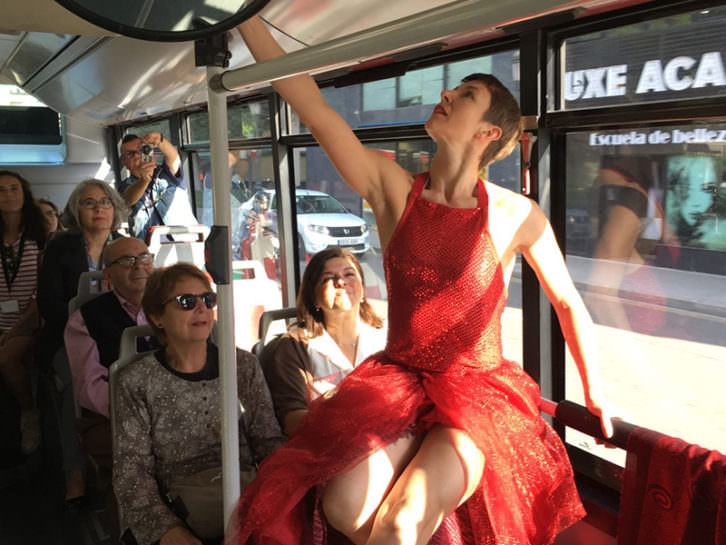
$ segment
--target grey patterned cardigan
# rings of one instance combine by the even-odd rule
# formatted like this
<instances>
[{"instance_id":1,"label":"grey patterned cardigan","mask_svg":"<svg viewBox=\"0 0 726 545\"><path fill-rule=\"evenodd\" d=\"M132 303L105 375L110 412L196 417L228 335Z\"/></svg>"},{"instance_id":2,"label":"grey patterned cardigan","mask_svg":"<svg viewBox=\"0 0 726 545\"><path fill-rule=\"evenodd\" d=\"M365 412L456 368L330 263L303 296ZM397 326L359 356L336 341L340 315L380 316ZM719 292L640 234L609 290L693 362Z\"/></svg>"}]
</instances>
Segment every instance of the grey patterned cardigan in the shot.
<instances>
[{"instance_id":1,"label":"grey patterned cardigan","mask_svg":"<svg viewBox=\"0 0 726 545\"><path fill-rule=\"evenodd\" d=\"M115 389L115 409L117 422L113 474L113 488L120 506L122 532L129 528L140 545L155 543L172 527L183 525L162 499L160 488L167 488L173 477L183 477L214 467L221 467L221 445L220 440L221 414L216 346L208 344L207 366L198 373L182 374L169 367L162 351L141 358L120 371ZM268 389L256 357L247 352L237 349L238 394L245 412L239 427L240 464L250 466L258 463L284 440L274 413Z\"/></svg>"}]
</instances>

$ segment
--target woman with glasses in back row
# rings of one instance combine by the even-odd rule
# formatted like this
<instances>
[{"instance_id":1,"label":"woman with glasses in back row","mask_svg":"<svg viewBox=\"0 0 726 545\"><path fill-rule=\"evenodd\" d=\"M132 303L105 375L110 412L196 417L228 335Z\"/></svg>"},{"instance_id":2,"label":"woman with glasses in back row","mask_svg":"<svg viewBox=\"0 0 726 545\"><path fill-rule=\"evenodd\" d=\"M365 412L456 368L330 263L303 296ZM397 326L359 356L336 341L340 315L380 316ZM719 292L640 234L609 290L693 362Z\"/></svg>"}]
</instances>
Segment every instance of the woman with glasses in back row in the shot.
<instances>
[{"instance_id":1,"label":"woman with glasses in back row","mask_svg":"<svg viewBox=\"0 0 726 545\"><path fill-rule=\"evenodd\" d=\"M195 544L219 542L223 535L220 427L222 410L220 405L218 349L209 339L213 324L216 298L206 274L191 264L179 263L169 267L156 270L148 279L142 302L143 309L162 346L161 350L142 357L120 370L114 381L113 415L115 427L113 485L122 515L121 532L131 532L139 545ZM255 357L248 352L237 349L237 375L240 406L239 431L239 458L243 486L253 478L256 464L283 441L263 374Z\"/></svg>"},{"instance_id":2,"label":"woman with glasses in back row","mask_svg":"<svg viewBox=\"0 0 726 545\"><path fill-rule=\"evenodd\" d=\"M38 304L44 323L41 335L41 364L47 367L51 365L55 355L63 345L63 333L68 317L68 303L77 293L79 279L82 272L101 270L101 253L108 241L123 236L116 231L127 216L128 210L119 194L109 185L101 180L89 179L78 184L71 194L62 217L67 231L57 233L47 245L39 277ZM85 481L83 475L84 463L72 428L73 412L72 388L68 387L63 400L64 421L66 429L62 432L64 467L66 474L66 501L79 498L85 494ZM70 371L65 364L65 368L55 370L67 376L60 378L70 384Z\"/></svg>"}]
</instances>

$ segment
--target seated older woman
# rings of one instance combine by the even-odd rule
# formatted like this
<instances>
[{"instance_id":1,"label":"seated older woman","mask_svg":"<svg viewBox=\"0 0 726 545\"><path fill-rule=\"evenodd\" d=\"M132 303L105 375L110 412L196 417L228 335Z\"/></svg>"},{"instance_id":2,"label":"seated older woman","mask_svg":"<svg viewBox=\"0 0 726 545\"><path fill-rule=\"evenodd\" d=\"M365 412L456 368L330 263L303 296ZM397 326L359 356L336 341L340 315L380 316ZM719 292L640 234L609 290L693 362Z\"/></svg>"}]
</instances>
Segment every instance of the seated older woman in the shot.
<instances>
[{"instance_id":1,"label":"seated older woman","mask_svg":"<svg viewBox=\"0 0 726 545\"><path fill-rule=\"evenodd\" d=\"M174 490L202 482L196 478L221 467L219 372L218 349L208 340L213 324L216 297L205 274L191 264L181 263L155 271L148 279L142 305L148 319L163 345L161 350L134 361L119 372L114 393L115 425L113 485L122 515L122 529L129 529L139 544L199 544L197 537L209 538L222 537L223 530L220 506L218 536L202 534L191 521L200 517L193 506L167 502L166 496L175 499ZM241 469L244 476L284 439L275 419L268 389L257 361L249 352L237 350L237 373L240 402L243 408L239 424L239 444ZM221 478L216 483L221 489Z\"/></svg>"},{"instance_id":2,"label":"seated older woman","mask_svg":"<svg viewBox=\"0 0 726 545\"><path fill-rule=\"evenodd\" d=\"M276 413L285 433L290 436L307 412L308 403L332 389L356 366L372 354L383 349L386 341L386 333L382 322L364 296L365 287L362 267L351 252L334 247L322 251L314 255L305 269L296 304L298 323L276 342L266 347L262 357L265 374L271 392Z\"/></svg>"},{"instance_id":3,"label":"seated older woman","mask_svg":"<svg viewBox=\"0 0 726 545\"><path fill-rule=\"evenodd\" d=\"M43 341L51 346L42 347L52 355L63 344L63 333L68 317L68 302L76 295L80 276L83 272L100 270L100 258L106 243L122 235L116 231L125 219L128 211L121 197L112 186L101 180L89 179L79 183L70 195L63 217L68 230L56 234L47 245L40 273L38 292L38 302L41 314L45 320Z\"/></svg>"},{"instance_id":4,"label":"seated older woman","mask_svg":"<svg viewBox=\"0 0 726 545\"><path fill-rule=\"evenodd\" d=\"M63 217L68 230L56 233L47 244L39 274L37 303L44 322L38 348L38 358L44 368L50 366L54 356L63 345L63 334L68 318L68 302L76 296L80 276L83 272L99 270L101 254L107 242L121 236L117 230L125 219L128 211L123 200L113 187L101 180L91 179L80 182L69 197ZM74 433L72 389L67 388L63 400L61 431L64 469L66 473L66 509L77 509L78 503L85 494L84 460ZM61 379L71 380L70 369L66 366L57 370Z\"/></svg>"}]
</instances>

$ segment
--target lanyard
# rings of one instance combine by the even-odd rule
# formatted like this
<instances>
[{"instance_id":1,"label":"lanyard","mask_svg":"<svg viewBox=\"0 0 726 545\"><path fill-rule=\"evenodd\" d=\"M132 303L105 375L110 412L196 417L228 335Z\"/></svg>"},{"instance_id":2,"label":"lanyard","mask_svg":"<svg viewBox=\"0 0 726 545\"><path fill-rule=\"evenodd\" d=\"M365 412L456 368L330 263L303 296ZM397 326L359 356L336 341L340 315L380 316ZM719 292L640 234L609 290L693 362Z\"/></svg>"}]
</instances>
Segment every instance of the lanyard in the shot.
<instances>
[{"instance_id":1,"label":"lanyard","mask_svg":"<svg viewBox=\"0 0 726 545\"><path fill-rule=\"evenodd\" d=\"M21 235L17 256L14 255L13 246L2 244L2 260L3 270L8 290L9 292L16 277L21 264L25 241L24 231Z\"/></svg>"}]
</instances>

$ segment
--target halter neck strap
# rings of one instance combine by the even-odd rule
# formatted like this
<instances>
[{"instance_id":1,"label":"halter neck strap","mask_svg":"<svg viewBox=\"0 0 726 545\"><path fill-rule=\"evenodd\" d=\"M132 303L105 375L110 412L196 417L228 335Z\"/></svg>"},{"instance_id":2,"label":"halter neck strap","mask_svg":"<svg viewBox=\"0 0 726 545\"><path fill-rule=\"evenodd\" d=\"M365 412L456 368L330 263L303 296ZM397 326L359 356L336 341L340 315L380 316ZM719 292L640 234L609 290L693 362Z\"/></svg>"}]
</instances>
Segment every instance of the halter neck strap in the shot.
<instances>
[{"instance_id":1,"label":"halter neck strap","mask_svg":"<svg viewBox=\"0 0 726 545\"><path fill-rule=\"evenodd\" d=\"M488 197L483 180L480 177L477 181L477 194L478 206L481 210L484 227L488 231Z\"/></svg>"},{"instance_id":2,"label":"halter neck strap","mask_svg":"<svg viewBox=\"0 0 726 545\"><path fill-rule=\"evenodd\" d=\"M423 172L416 175L413 182L410 193L409 198L412 201L418 199L418 198L429 181L429 172Z\"/></svg>"},{"instance_id":3,"label":"halter neck strap","mask_svg":"<svg viewBox=\"0 0 726 545\"><path fill-rule=\"evenodd\" d=\"M477 205L479 209L481 209L484 228L488 230L488 194L483 180L480 177L477 181ZM428 172L424 172L416 175L413 182L409 195L406 209L410 207L413 202L419 198L424 188L428 184L430 177ZM404 214L408 211L407 209Z\"/></svg>"}]
</instances>

